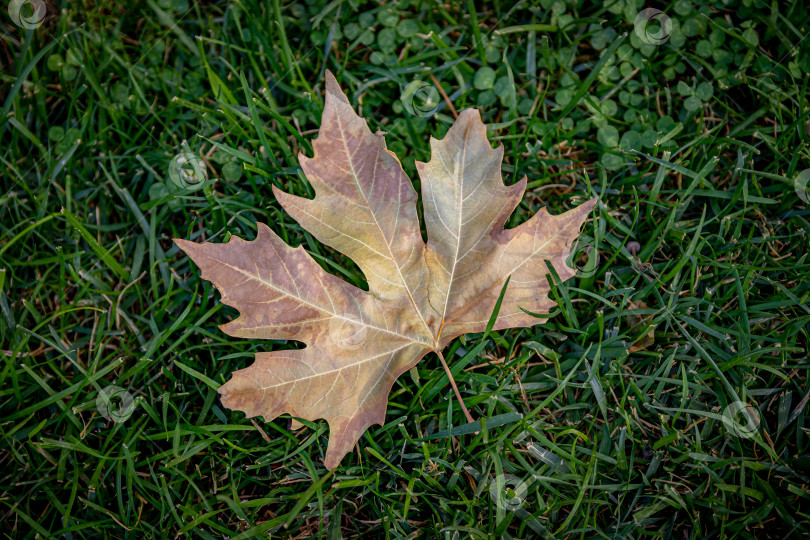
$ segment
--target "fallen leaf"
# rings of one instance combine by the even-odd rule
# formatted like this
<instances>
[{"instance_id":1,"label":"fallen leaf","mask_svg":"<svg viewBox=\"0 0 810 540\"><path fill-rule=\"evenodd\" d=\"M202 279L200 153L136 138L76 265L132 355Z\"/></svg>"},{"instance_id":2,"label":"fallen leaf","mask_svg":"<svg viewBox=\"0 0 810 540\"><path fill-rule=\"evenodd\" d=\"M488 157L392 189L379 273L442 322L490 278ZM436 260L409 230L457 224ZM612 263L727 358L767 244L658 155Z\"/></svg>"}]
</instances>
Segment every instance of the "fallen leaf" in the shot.
<instances>
[{"instance_id":1,"label":"fallen leaf","mask_svg":"<svg viewBox=\"0 0 810 540\"><path fill-rule=\"evenodd\" d=\"M653 325L646 334L641 336L628 348L628 352L632 353L647 349L654 344L654 332L657 326ZM653 320L653 315L641 315L631 314L627 316L629 326L632 328L639 326L645 326ZM630 310L641 309L648 309L648 306L642 301L636 302L630 302L629 307Z\"/></svg>"},{"instance_id":2,"label":"fallen leaf","mask_svg":"<svg viewBox=\"0 0 810 540\"><path fill-rule=\"evenodd\" d=\"M323 270L302 247L291 248L261 222L253 242L234 237L224 244L175 241L201 269L201 276L218 287L224 303L237 309L241 316L220 328L234 337L301 341L305 349L257 353L254 364L237 372L219 389L223 405L269 421L284 413L307 420L326 419L331 431L324 465L333 470L371 424L383 424L389 392L395 380L430 351L438 352L460 334L484 331L506 279L511 276L494 328L529 327L545 321L530 314L547 314L556 303L549 299L548 260L563 281L576 274L565 262L595 199L555 217L543 209L519 227L504 229L505 222L521 200L526 187L526 178L511 186L504 185L500 175L504 146L492 149L477 110L464 110L442 140L431 139L431 161L416 164L421 181L427 244L420 235L416 192L396 156L386 148L383 133L374 134L355 112L331 73L327 71L325 108L312 159L300 154L300 164L316 194L313 200L291 195L273 187L275 195L288 214L320 241L354 260L366 277L369 291L364 291Z\"/></svg>"}]
</instances>

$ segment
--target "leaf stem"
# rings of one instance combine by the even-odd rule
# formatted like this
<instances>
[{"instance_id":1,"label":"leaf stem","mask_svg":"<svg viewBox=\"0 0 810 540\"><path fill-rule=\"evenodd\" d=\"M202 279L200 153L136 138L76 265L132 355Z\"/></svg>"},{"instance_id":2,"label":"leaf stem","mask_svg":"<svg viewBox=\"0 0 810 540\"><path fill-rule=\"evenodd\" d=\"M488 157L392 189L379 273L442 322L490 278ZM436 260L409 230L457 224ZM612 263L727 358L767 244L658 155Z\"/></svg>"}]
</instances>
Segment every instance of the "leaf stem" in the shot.
<instances>
[{"instance_id":1,"label":"leaf stem","mask_svg":"<svg viewBox=\"0 0 810 540\"><path fill-rule=\"evenodd\" d=\"M445 370L451 385L459 402L468 422L471 423L475 422L469 411L464 403L452 374L443 356L441 350L437 349L435 351L439 358Z\"/></svg>"}]
</instances>

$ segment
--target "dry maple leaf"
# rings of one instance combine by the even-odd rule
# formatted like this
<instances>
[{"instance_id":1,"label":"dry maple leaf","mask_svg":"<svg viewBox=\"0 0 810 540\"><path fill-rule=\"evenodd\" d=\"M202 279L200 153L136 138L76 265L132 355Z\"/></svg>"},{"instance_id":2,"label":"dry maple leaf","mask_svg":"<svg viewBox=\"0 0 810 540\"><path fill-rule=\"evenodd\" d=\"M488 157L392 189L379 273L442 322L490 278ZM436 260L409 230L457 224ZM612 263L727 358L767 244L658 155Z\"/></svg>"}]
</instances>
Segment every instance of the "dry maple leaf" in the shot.
<instances>
[{"instance_id":1,"label":"dry maple leaf","mask_svg":"<svg viewBox=\"0 0 810 540\"><path fill-rule=\"evenodd\" d=\"M333 470L371 424L383 424L389 392L395 380L431 351L437 352L460 334L484 331L506 279L511 276L494 328L528 327L545 321L527 313L544 314L557 304L548 298L547 260L564 281L576 274L565 262L595 199L555 217L543 209L519 227L504 229L505 222L520 201L526 187L526 178L511 186L504 185L500 172L504 146L492 149L477 110L464 110L442 140L430 139L432 160L416 165L421 180L427 243L420 236L416 192L396 156L386 148L383 133L373 134L351 106L332 74L327 71L325 105L312 159L299 154L300 163L317 196L311 200L273 189L282 207L319 241L354 259L368 280L368 292L324 271L302 247L291 248L261 222L255 241L232 237L226 245L174 240L201 269L201 276L218 287L224 303L239 310L240 316L220 329L235 337L301 341L305 349L258 353L252 366L238 371L219 390L223 405L269 421L284 413L307 420L326 419L331 431L324 465Z\"/></svg>"}]
</instances>

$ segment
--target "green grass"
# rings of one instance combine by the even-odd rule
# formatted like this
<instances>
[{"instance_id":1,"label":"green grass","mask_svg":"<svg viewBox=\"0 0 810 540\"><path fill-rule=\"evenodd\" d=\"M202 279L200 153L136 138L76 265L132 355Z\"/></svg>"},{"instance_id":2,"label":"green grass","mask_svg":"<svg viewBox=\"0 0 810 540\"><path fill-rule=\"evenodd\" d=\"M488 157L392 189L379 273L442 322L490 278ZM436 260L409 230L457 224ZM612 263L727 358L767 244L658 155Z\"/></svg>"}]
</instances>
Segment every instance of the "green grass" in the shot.
<instances>
[{"instance_id":1,"label":"green grass","mask_svg":"<svg viewBox=\"0 0 810 540\"><path fill-rule=\"evenodd\" d=\"M0 86L0 360L0 516L4 537L119 538L384 537L388 538L799 537L810 533L810 471L808 351L810 278L807 189L793 179L810 167L810 45L806 3L714 2L660 4L674 23L664 44L648 44L632 30L640 2L450 2L410 0L389 4L313 0L299 3L171 1L83 3L54 1L39 28L23 30L3 14ZM334 472L321 465L329 430L322 420L293 433L286 417L265 424L221 407L215 390L259 351L298 345L233 339L216 328L235 316L170 238L223 241L232 234L252 239L258 221L267 223L293 246L301 244L328 270L362 287L364 279L352 262L315 241L279 208L270 186L311 196L295 156L310 152L322 105L323 73L331 69L372 129L381 129L418 188L414 161L429 159L429 136L442 137L457 111L477 106L490 127L491 141L505 144L504 176L510 183L527 174L530 188L509 225L520 223L545 205L556 214L593 195L601 198L575 258L582 275L553 288L559 307L542 326L460 337L445 352L468 408L483 425L468 426L437 357L430 355L393 385L385 426L373 426ZM181 188L169 175L171 159L184 151L203 156L208 180ZM106 419L98 397L115 384L135 397L131 415L119 422ZM722 416L744 404L755 422L743 429ZM436 91L434 77L454 107Z\"/></svg>"}]
</instances>

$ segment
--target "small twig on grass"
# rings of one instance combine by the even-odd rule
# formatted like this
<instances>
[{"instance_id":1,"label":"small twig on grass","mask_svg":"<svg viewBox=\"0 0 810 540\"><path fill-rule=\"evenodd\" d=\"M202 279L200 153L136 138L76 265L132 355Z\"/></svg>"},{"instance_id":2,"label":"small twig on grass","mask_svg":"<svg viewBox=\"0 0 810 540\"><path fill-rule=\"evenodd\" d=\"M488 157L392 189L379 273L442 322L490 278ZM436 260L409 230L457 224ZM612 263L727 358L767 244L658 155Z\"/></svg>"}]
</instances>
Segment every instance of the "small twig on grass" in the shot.
<instances>
[{"instance_id":1,"label":"small twig on grass","mask_svg":"<svg viewBox=\"0 0 810 540\"><path fill-rule=\"evenodd\" d=\"M445 91L439 82L431 72L429 75L432 81L442 96L451 111L452 115L456 120L458 118L458 114L452 103L449 98Z\"/></svg>"}]
</instances>

